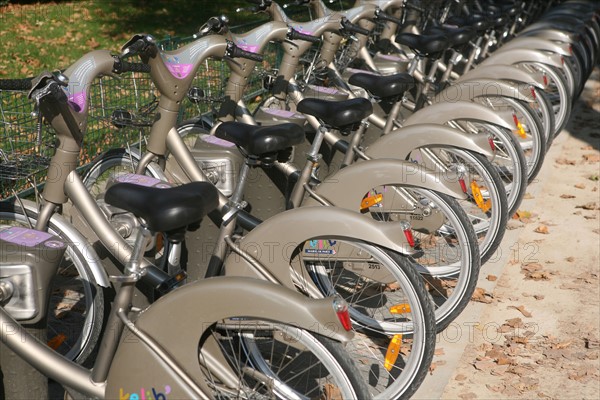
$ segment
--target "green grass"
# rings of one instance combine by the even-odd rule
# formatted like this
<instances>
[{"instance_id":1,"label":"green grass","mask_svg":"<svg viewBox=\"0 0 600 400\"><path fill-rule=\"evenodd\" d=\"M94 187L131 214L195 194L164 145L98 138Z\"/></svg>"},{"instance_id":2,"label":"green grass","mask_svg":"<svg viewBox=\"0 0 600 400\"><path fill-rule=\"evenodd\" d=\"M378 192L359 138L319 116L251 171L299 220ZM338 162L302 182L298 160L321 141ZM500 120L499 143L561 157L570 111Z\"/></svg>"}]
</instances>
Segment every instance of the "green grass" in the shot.
<instances>
[{"instance_id":1,"label":"green grass","mask_svg":"<svg viewBox=\"0 0 600 400\"><path fill-rule=\"evenodd\" d=\"M119 0L110 1L47 2L32 4L10 4L0 7L0 78L16 78L32 76L45 69L52 70L65 68L87 52L96 49L106 49L117 52L120 48L133 34L142 32L154 35L158 40L168 35L191 36L210 16L224 14L230 18L232 26L261 18L260 16L247 13L235 13L235 8L248 4L241 0L199 1L173 0L169 1L157 0Z\"/></svg>"}]
</instances>

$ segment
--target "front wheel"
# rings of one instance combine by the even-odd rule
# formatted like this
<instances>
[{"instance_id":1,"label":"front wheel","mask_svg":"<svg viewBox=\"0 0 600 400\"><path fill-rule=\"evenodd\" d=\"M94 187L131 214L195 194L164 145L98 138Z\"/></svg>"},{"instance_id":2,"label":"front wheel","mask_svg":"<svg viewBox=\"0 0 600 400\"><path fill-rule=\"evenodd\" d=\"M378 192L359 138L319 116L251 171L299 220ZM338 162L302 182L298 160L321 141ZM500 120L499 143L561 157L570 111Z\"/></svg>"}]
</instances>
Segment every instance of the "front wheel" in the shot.
<instances>
[{"instance_id":1,"label":"front wheel","mask_svg":"<svg viewBox=\"0 0 600 400\"><path fill-rule=\"evenodd\" d=\"M341 344L318 334L309 332L286 324L270 321L258 321L254 319L235 318L214 325L205 336L199 347L201 360L205 366L205 377L216 398L239 399L271 399L275 398L288 399L371 399L366 381L362 377L350 355ZM221 355L226 361L234 375L229 381L221 379L210 370L211 363L205 359L204 348L214 348L215 343Z\"/></svg>"},{"instance_id":2,"label":"front wheel","mask_svg":"<svg viewBox=\"0 0 600 400\"><path fill-rule=\"evenodd\" d=\"M507 197L502 180L496 169L486 157L474 152L452 147L441 147L429 146L414 150L410 155L410 159L431 169L439 170L445 174L446 179L459 183L468 198L457 201L465 211L474 229L477 236L482 265L490 259L500 244L506 229L508 210Z\"/></svg>"},{"instance_id":3,"label":"front wheel","mask_svg":"<svg viewBox=\"0 0 600 400\"><path fill-rule=\"evenodd\" d=\"M102 290L96 283L94 277L87 264L84 253L86 243L81 243L76 239L71 238L69 234L58 225L51 218L48 232L60 238L68 246L60 262L57 274L53 280L48 308L47 334L46 338L48 346L61 354L66 358L81 364L85 362L95 349L97 345L104 318L104 295ZM38 216L36 212L27 211L27 217L20 206L7 203L0 202L0 228L10 226L29 227L28 221L35 227Z\"/></svg>"},{"instance_id":4,"label":"front wheel","mask_svg":"<svg viewBox=\"0 0 600 400\"><path fill-rule=\"evenodd\" d=\"M361 241L335 238L320 238L308 241L298 249L299 265L305 267L298 270L299 274L309 273L301 279L297 279L299 290L304 291L303 280L313 282L324 296L339 295L349 303L351 317L356 331L355 337L347 345L347 349L353 356L364 380L368 382L373 396L379 399L408 398L417 390L425 377L430 364L435 346L435 314L422 280L414 264L407 258Z\"/></svg>"}]
</instances>

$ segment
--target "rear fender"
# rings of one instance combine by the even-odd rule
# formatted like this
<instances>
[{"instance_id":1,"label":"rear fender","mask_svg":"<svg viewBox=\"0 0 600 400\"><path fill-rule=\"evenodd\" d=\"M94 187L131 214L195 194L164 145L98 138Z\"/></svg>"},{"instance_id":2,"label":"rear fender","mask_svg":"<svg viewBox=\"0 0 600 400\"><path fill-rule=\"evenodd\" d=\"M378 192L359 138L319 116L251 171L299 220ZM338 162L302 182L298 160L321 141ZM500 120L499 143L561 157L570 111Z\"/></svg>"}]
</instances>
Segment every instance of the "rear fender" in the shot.
<instances>
[{"instance_id":1,"label":"rear fender","mask_svg":"<svg viewBox=\"0 0 600 400\"><path fill-rule=\"evenodd\" d=\"M106 398L124 398L124 394L142 392L141 398L147 398L149 392L143 390L153 390L155 399L160 397L155 392L164 394L163 398L199 398L198 391L208 392L198 360L198 346L205 332L217 322L232 317L245 317L284 322L308 331L316 332L342 342L350 340L354 334L344 330L334 311L331 298L317 300L309 298L281 286L254 279L217 277L186 285L164 296L141 313L135 322L135 327L149 336L161 347L165 349L178 366L193 380L194 384L188 385L170 367L139 339L126 330L116 353L107 381ZM231 369L220 352L213 337L209 335L207 351L202 354L211 360L211 369L231 374Z\"/></svg>"},{"instance_id":2,"label":"rear fender","mask_svg":"<svg viewBox=\"0 0 600 400\"><path fill-rule=\"evenodd\" d=\"M409 255L415 253L408 244L402 230L397 224L375 221L356 212L336 207L317 206L313 207L303 207L278 214L264 222L247 234L238 244L240 249L261 263L279 282L288 287L304 286L304 290L312 295L319 292L309 279L303 278L307 271L296 262L302 257L314 257L321 254L329 259L333 257L344 257L348 255L343 248L343 240L347 239L364 241L403 254ZM242 276L259 277L249 262L237 254L232 254L225 261L225 274L229 276ZM389 277L380 275L376 270L368 270L370 278L387 282ZM292 275L298 278L295 283L292 279Z\"/></svg>"},{"instance_id":3,"label":"rear fender","mask_svg":"<svg viewBox=\"0 0 600 400\"><path fill-rule=\"evenodd\" d=\"M511 40L503 45L493 53L498 54L518 48L522 48L539 50L552 52L564 56L571 56L569 49L569 44L556 42L531 36L522 36Z\"/></svg>"},{"instance_id":4,"label":"rear fender","mask_svg":"<svg viewBox=\"0 0 600 400\"><path fill-rule=\"evenodd\" d=\"M321 184L316 189L317 194L330 201L334 206L343 208L353 211L359 211L362 197L372 189L379 186L394 185L409 186L437 191L455 198L465 199L465 195L458 184L447 182L441 174L400 158L389 156L363 161L342 169L330 176ZM305 206L318 205L317 201L311 198L304 202Z\"/></svg>"},{"instance_id":5,"label":"rear fender","mask_svg":"<svg viewBox=\"0 0 600 400\"><path fill-rule=\"evenodd\" d=\"M562 69L563 67L560 54L548 53L536 50L521 48L516 48L508 52L495 53L483 61L477 68L489 65L512 65L524 62L535 62L545 64Z\"/></svg>"},{"instance_id":6,"label":"rear fender","mask_svg":"<svg viewBox=\"0 0 600 400\"><path fill-rule=\"evenodd\" d=\"M444 125L453 120L464 120L477 121L489 123L508 129L514 129L512 117L501 114L482 105L468 101L441 101L416 112L406 119L403 123L404 127L400 130L403 131L410 126L426 124L437 124Z\"/></svg>"},{"instance_id":7,"label":"rear fender","mask_svg":"<svg viewBox=\"0 0 600 400\"><path fill-rule=\"evenodd\" d=\"M460 77L455 83L459 83L465 81L481 79L493 79L504 80L523 83L530 84L543 89L544 87L543 75L540 73L531 73L513 66L505 65L481 65Z\"/></svg>"},{"instance_id":8,"label":"rear fender","mask_svg":"<svg viewBox=\"0 0 600 400\"><path fill-rule=\"evenodd\" d=\"M518 84L512 82L481 78L461 82L451 85L435 96L433 99L434 104L445 102L451 103L451 106L458 109L456 102L461 101L470 101L476 97L491 96L496 96L509 97L528 102L534 102L535 100L531 94L530 85ZM428 110L428 107L423 110Z\"/></svg>"},{"instance_id":9,"label":"rear fender","mask_svg":"<svg viewBox=\"0 0 600 400\"><path fill-rule=\"evenodd\" d=\"M69 223L67 219L55 212L50 219L50 223L55 226L66 234L74 247L82 254L92 273L97 284L103 287L110 287L110 283L106 272L99 257L93 247L89 242L73 225ZM38 211L36 204L27 200L22 200L23 204L28 215L37 215ZM19 208L21 207L15 204L15 207Z\"/></svg>"},{"instance_id":10,"label":"rear fender","mask_svg":"<svg viewBox=\"0 0 600 400\"><path fill-rule=\"evenodd\" d=\"M429 146L450 147L456 147L476 152L490 158L494 156L489 143L487 136L465 133L455 129L445 126L436 124L422 124L401 128L381 137L366 150L366 154L371 158L392 158L396 159L407 160L411 152L416 149Z\"/></svg>"},{"instance_id":11,"label":"rear fender","mask_svg":"<svg viewBox=\"0 0 600 400\"><path fill-rule=\"evenodd\" d=\"M534 29L526 30L520 33L519 34L518 38L525 37L536 37L541 38L547 40L557 41L571 44L576 42L576 34L571 33L562 31L558 29L548 28L538 28Z\"/></svg>"}]
</instances>

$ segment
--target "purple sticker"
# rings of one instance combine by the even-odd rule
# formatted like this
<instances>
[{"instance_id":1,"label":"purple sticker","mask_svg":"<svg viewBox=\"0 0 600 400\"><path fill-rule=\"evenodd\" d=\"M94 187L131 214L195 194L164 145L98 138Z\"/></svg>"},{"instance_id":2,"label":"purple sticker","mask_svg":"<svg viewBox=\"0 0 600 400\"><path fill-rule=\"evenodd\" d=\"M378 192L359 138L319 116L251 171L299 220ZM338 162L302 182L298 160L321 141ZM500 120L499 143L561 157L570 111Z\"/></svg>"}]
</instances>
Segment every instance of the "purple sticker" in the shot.
<instances>
[{"instance_id":1,"label":"purple sticker","mask_svg":"<svg viewBox=\"0 0 600 400\"><path fill-rule=\"evenodd\" d=\"M175 78L182 79L186 78L192 71L193 69L193 64L184 64L168 62L168 61L165 63L167 68Z\"/></svg>"},{"instance_id":2,"label":"purple sticker","mask_svg":"<svg viewBox=\"0 0 600 400\"><path fill-rule=\"evenodd\" d=\"M347 68L346 71L353 74L358 73L364 73L374 75L380 75L373 72L366 70L357 69L353 68Z\"/></svg>"},{"instance_id":3,"label":"purple sticker","mask_svg":"<svg viewBox=\"0 0 600 400\"><path fill-rule=\"evenodd\" d=\"M130 183L135 184L140 186L162 188L167 188L171 187L169 184L158 179L152 177L130 173L126 173L128 174L123 174L116 177L116 181L122 183Z\"/></svg>"},{"instance_id":4,"label":"purple sticker","mask_svg":"<svg viewBox=\"0 0 600 400\"><path fill-rule=\"evenodd\" d=\"M56 249L60 249L65 247L65 245L63 242L56 240L49 240L44 243L44 245L47 247Z\"/></svg>"},{"instance_id":5,"label":"purple sticker","mask_svg":"<svg viewBox=\"0 0 600 400\"><path fill-rule=\"evenodd\" d=\"M231 147L235 146L235 143L230 142L226 140L219 138L215 136L207 135L201 137L201 140L207 143L209 143L224 147Z\"/></svg>"},{"instance_id":6,"label":"purple sticker","mask_svg":"<svg viewBox=\"0 0 600 400\"><path fill-rule=\"evenodd\" d=\"M306 29L301 25L293 26L292 24L292 28L297 31L297 32L301 34L310 35L312 36L312 31L310 31Z\"/></svg>"},{"instance_id":7,"label":"purple sticker","mask_svg":"<svg viewBox=\"0 0 600 400\"><path fill-rule=\"evenodd\" d=\"M277 116L286 118L297 117L303 117L303 116L294 112L286 110L276 109L262 108L261 110L266 113Z\"/></svg>"},{"instance_id":8,"label":"purple sticker","mask_svg":"<svg viewBox=\"0 0 600 400\"><path fill-rule=\"evenodd\" d=\"M238 44L237 46L241 49L248 52L257 53L259 47L258 45L242 44Z\"/></svg>"},{"instance_id":9,"label":"purple sticker","mask_svg":"<svg viewBox=\"0 0 600 400\"><path fill-rule=\"evenodd\" d=\"M376 57L386 60L391 61L401 62L402 60L403 59L399 57L394 55L381 54Z\"/></svg>"},{"instance_id":10,"label":"purple sticker","mask_svg":"<svg viewBox=\"0 0 600 400\"><path fill-rule=\"evenodd\" d=\"M314 90L315 91L328 94L333 95L340 93L337 89L333 88L318 86L310 85L310 88Z\"/></svg>"},{"instance_id":11,"label":"purple sticker","mask_svg":"<svg viewBox=\"0 0 600 400\"><path fill-rule=\"evenodd\" d=\"M76 93L68 96L68 100L71 105L75 110L75 111L80 112L80 113L84 111L86 106L87 95L85 91L81 91L83 92Z\"/></svg>"},{"instance_id":12,"label":"purple sticker","mask_svg":"<svg viewBox=\"0 0 600 400\"><path fill-rule=\"evenodd\" d=\"M12 243L29 247L33 247L47 240L53 236L48 233L30 229L22 227L11 227L0 231L0 239Z\"/></svg>"}]
</instances>

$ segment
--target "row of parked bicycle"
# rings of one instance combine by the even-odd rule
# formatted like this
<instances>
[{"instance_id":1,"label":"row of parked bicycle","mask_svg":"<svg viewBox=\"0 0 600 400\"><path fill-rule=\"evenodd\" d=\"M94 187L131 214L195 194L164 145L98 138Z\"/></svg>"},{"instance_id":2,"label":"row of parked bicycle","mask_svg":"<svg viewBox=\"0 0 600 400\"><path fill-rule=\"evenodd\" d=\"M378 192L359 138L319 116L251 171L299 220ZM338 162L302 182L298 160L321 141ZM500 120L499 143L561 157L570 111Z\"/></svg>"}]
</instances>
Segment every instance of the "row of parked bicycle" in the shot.
<instances>
[{"instance_id":1,"label":"row of parked bicycle","mask_svg":"<svg viewBox=\"0 0 600 400\"><path fill-rule=\"evenodd\" d=\"M300 23L286 16L286 7L269 0L252 0L251 11L268 14L272 20L244 34L232 34L224 16L209 18L192 42L174 51L162 51L152 35L136 34L117 55L101 50L89 52L62 73L43 73L34 79L0 80L0 90L26 90L58 137L44 189L35 202L17 197L0 205L0 325L2 341L2 372L6 397L45 395L46 376L62 384L72 397L128 398L409 398L425 379L434 353L436 333L448 326L470 302L482 265L494 258L509 219L517 210L529 183L536 177L554 137L567 125L572 107L598 59L600 47L600 9L593 1L452 1L358 0L352 9L332 11L320 0L299 0L293 5L310 7L312 19ZM90 85L97 77L128 72L149 73L160 97L144 153L130 148L107 150L80 176L77 166L88 117ZM230 70L217 120L204 116L177 125L177 115L186 96L202 99L202 90L192 86L197 69L209 58L224 60ZM252 113L242 98L269 42L279 43L281 55L277 70L263 80L269 92ZM38 383L17 384L25 367L39 370ZM114 119L122 119L128 112L121 109Z\"/></svg>"}]
</instances>

